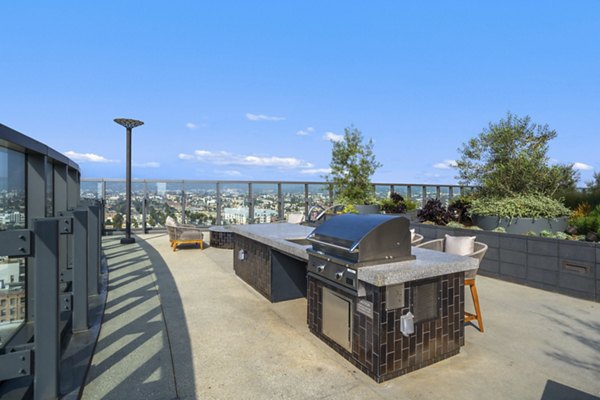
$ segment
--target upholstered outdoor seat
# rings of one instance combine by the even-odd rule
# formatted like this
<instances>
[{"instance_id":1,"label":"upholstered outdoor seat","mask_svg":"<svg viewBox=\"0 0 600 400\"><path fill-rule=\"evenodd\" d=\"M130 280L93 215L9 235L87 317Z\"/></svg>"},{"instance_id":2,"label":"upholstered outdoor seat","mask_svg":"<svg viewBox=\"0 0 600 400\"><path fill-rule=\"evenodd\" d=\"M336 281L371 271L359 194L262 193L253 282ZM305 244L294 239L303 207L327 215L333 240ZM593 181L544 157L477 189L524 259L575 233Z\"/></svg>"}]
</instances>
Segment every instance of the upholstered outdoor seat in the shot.
<instances>
[{"instance_id":1,"label":"upholstered outdoor seat","mask_svg":"<svg viewBox=\"0 0 600 400\"><path fill-rule=\"evenodd\" d=\"M169 234L169 238L173 251L176 251L178 245L183 244L194 244L203 249L203 234L200 228L196 226L187 224L179 224L173 217L167 217L165 225Z\"/></svg>"},{"instance_id":2,"label":"upholstered outdoor seat","mask_svg":"<svg viewBox=\"0 0 600 400\"><path fill-rule=\"evenodd\" d=\"M483 259L488 248L485 243L475 241L475 237L454 237L446 234L447 237L426 242L419 245L417 247L438 251L467 256L477 259L480 264ZM465 311L464 321L467 322L477 319L479 331L484 332L484 328L475 280L477 272L477 269L465 271L465 276L464 285L469 286L473 300L473 304L475 309L475 313L470 313ZM468 242L466 239L473 239L472 247L464 247L458 250L456 249L462 246L453 244L452 250L447 252L446 239L455 240L461 240L465 238L464 243Z\"/></svg>"}]
</instances>

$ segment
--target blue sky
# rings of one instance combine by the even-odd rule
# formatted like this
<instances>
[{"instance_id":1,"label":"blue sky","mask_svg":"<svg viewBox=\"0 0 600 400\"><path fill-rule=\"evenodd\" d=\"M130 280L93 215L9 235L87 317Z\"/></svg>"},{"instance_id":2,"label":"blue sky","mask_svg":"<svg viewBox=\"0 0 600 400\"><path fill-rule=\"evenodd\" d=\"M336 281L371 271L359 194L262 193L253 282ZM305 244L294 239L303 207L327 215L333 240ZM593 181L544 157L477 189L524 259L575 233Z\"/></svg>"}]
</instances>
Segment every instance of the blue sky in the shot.
<instances>
[{"instance_id":1,"label":"blue sky","mask_svg":"<svg viewBox=\"0 0 600 400\"><path fill-rule=\"evenodd\" d=\"M133 177L170 179L320 180L330 161L331 141L352 123L375 142L375 155L383 165L372 179L378 182L454 183L450 160L458 158L457 147L509 111L548 125L559 133L550 146L550 157L557 162L578 164L584 182L600 169L600 1L568 2L448 2L280 1L76 2L4 2L0 8L0 122L45 143L79 161L84 177L124 177L125 130L112 121L118 117L142 119L146 124L133 131Z\"/></svg>"}]
</instances>

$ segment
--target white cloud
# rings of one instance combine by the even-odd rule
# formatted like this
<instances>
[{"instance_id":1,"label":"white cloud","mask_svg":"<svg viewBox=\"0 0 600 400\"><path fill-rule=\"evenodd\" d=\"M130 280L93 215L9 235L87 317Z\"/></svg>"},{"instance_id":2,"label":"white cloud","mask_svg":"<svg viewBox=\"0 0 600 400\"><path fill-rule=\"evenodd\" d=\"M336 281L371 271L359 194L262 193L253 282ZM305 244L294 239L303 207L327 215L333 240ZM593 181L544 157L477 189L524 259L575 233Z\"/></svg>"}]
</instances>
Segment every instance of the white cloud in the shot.
<instances>
[{"instance_id":1,"label":"white cloud","mask_svg":"<svg viewBox=\"0 0 600 400\"><path fill-rule=\"evenodd\" d=\"M190 122L189 122L185 124L186 128L191 129L189 130L194 130L198 128L198 125L194 123Z\"/></svg>"},{"instance_id":2,"label":"white cloud","mask_svg":"<svg viewBox=\"0 0 600 400\"><path fill-rule=\"evenodd\" d=\"M314 128L313 127L309 127L304 130L300 130L296 132L296 135L301 136L305 136L310 134L314 132Z\"/></svg>"},{"instance_id":3,"label":"white cloud","mask_svg":"<svg viewBox=\"0 0 600 400\"><path fill-rule=\"evenodd\" d=\"M246 113L245 115L248 120L253 121L279 121L287 119L285 117L271 116L262 114L258 114Z\"/></svg>"},{"instance_id":4,"label":"white cloud","mask_svg":"<svg viewBox=\"0 0 600 400\"><path fill-rule=\"evenodd\" d=\"M309 169L304 169L299 172L302 174L314 175L321 174L328 174L332 171L331 170L330 168L313 168Z\"/></svg>"},{"instance_id":5,"label":"white cloud","mask_svg":"<svg viewBox=\"0 0 600 400\"><path fill-rule=\"evenodd\" d=\"M226 171L222 171L221 170L222 174L229 176L240 176L242 175L240 171L236 170L224 170Z\"/></svg>"},{"instance_id":6,"label":"white cloud","mask_svg":"<svg viewBox=\"0 0 600 400\"><path fill-rule=\"evenodd\" d=\"M576 170L592 170L593 168L592 166L584 163L579 162L575 162L572 167Z\"/></svg>"},{"instance_id":7,"label":"white cloud","mask_svg":"<svg viewBox=\"0 0 600 400\"><path fill-rule=\"evenodd\" d=\"M74 151L66 151L64 155L75 161L81 162L104 163L113 163L120 162L117 160L111 160L99 155L92 153L78 153Z\"/></svg>"},{"instance_id":8,"label":"white cloud","mask_svg":"<svg viewBox=\"0 0 600 400\"><path fill-rule=\"evenodd\" d=\"M443 162L437 163L433 165L433 168L440 169L449 169L454 168L457 166L457 162L454 160L444 160Z\"/></svg>"},{"instance_id":9,"label":"white cloud","mask_svg":"<svg viewBox=\"0 0 600 400\"><path fill-rule=\"evenodd\" d=\"M179 154L177 158L184 160L192 160L220 165L236 165L257 166L268 167L291 168L310 168L314 165L303 160L293 157L265 156L247 155L235 154L223 151L219 151L213 152L205 150L196 150L191 154Z\"/></svg>"},{"instance_id":10,"label":"white cloud","mask_svg":"<svg viewBox=\"0 0 600 400\"><path fill-rule=\"evenodd\" d=\"M332 132L326 132L323 137L323 139L329 141L334 142L338 142L343 140L344 136L342 135L336 134Z\"/></svg>"},{"instance_id":11,"label":"white cloud","mask_svg":"<svg viewBox=\"0 0 600 400\"><path fill-rule=\"evenodd\" d=\"M152 161L152 162L139 163L135 163L131 164L135 167L146 168L158 168L160 167L160 163Z\"/></svg>"}]
</instances>

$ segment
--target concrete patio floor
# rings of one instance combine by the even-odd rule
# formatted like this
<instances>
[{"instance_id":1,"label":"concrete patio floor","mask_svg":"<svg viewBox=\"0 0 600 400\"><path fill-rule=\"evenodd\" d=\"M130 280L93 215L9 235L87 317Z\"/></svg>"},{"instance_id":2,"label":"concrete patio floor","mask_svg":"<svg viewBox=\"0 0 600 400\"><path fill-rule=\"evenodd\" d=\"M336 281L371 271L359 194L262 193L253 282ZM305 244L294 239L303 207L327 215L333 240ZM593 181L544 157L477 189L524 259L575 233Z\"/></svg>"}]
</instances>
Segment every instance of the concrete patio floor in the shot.
<instances>
[{"instance_id":1,"label":"concrete patio floor","mask_svg":"<svg viewBox=\"0 0 600 400\"><path fill-rule=\"evenodd\" d=\"M140 235L136 244L125 246L118 244L118 237L104 237L103 246L109 266L109 291L103 325L83 395L84 399L400 399L600 399L600 304L479 276L477 283L486 331L482 333L469 324L465 328L466 344L455 357L381 384L374 382L310 333L306 324L306 299L272 304L234 275L232 251L211 248L170 250L167 234ZM472 306L467 296L467 310Z\"/></svg>"}]
</instances>

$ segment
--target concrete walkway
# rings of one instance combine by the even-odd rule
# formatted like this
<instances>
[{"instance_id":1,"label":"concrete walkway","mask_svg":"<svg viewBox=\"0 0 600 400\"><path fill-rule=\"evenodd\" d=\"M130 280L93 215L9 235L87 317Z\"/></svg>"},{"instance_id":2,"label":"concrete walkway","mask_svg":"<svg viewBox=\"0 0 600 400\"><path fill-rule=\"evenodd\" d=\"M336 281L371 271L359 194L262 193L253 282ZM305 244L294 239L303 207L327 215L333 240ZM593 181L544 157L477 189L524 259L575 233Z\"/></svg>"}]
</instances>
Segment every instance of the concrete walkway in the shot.
<instances>
[{"instance_id":1,"label":"concrete walkway","mask_svg":"<svg viewBox=\"0 0 600 400\"><path fill-rule=\"evenodd\" d=\"M183 249L172 253L166 234L151 234L129 247L119 245L116 238L105 239L104 246L109 265L109 295L105 318L83 398L148 399L359 399L600 399L600 304L478 276L478 286L486 330L483 334L471 325L465 328L466 344L457 356L382 384L376 384L309 332L306 323L306 299L271 304L233 274L231 250L209 249Z\"/></svg>"}]
</instances>

